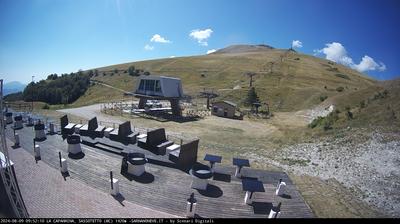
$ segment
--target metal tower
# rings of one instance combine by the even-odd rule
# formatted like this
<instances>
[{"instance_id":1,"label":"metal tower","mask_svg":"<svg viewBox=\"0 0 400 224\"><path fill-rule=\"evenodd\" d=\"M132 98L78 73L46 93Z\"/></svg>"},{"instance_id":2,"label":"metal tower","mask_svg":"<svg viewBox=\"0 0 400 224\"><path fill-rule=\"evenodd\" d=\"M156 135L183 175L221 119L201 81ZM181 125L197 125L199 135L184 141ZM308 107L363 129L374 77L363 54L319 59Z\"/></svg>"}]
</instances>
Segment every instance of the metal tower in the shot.
<instances>
[{"instance_id":1,"label":"metal tower","mask_svg":"<svg viewBox=\"0 0 400 224\"><path fill-rule=\"evenodd\" d=\"M3 106L3 80L0 80L0 151L4 156L5 160L0 159L0 174L3 181L4 186L15 214L19 218L28 218L29 216L26 209L25 205L23 201L15 178L15 174L12 168L9 158L8 150L6 142L5 133L5 125Z\"/></svg>"}]
</instances>

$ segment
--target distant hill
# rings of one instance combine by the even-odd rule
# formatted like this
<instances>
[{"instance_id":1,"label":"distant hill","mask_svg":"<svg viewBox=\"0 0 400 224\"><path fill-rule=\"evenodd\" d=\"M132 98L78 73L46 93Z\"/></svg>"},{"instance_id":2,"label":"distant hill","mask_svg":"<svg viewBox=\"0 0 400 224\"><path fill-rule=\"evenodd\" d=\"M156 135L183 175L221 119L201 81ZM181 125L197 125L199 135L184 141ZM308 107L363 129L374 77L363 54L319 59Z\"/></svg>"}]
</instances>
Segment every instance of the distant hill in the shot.
<instances>
[{"instance_id":1,"label":"distant hill","mask_svg":"<svg viewBox=\"0 0 400 224\"><path fill-rule=\"evenodd\" d=\"M228 53L229 54L238 53L255 52L259 52L266 51L274 49L273 47L266 45L263 44L259 45L232 45L222 49L218 50L212 54L224 54Z\"/></svg>"},{"instance_id":2,"label":"distant hill","mask_svg":"<svg viewBox=\"0 0 400 224\"><path fill-rule=\"evenodd\" d=\"M272 111L293 111L308 109L321 103L321 99L328 99L342 95L350 95L358 91L376 86L378 82L370 77L348 67L317 57L296 52L289 49L276 49L267 45L234 45L219 50L212 54L196 56L169 58L128 63L96 68L98 74L91 79L100 81L126 91L133 91L139 77L129 75L128 68L133 66L137 69L149 72L153 75L160 75L176 77L182 79L184 93L196 97L204 88L213 90L219 94L218 100L227 100L237 103L241 108L249 88L249 78L246 73L251 72L255 73L253 85L256 89L257 94L262 102L268 102ZM103 85L92 85L87 92L74 103L78 105L82 105L122 98L122 92L111 89L105 90Z\"/></svg>"},{"instance_id":3,"label":"distant hill","mask_svg":"<svg viewBox=\"0 0 400 224\"><path fill-rule=\"evenodd\" d=\"M23 84L17 81L14 81L6 83L3 86L3 95L5 96L12 93L15 93L23 91L26 86L26 84Z\"/></svg>"}]
</instances>

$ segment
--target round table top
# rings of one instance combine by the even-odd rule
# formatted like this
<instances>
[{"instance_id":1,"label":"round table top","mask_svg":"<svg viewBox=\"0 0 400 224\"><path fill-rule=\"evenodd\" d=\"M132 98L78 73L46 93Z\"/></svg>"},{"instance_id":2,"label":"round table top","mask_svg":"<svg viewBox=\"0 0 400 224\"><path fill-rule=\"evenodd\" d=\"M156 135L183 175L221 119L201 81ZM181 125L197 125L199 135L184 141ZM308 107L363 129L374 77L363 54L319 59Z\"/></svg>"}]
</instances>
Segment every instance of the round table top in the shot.
<instances>
[{"instance_id":1,"label":"round table top","mask_svg":"<svg viewBox=\"0 0 400 224\"><path fill-rule=\"evenodd\" d=\"M146 159L144 154L140 153L130 153L128 156L128 161L133 165L145 165L143 164L147 163L147 159Z\"/></svg>"},{"instance_id":2,"label":"round table top","mask_svg":"<svg viewBox=\"0 0 400 224\"><path fill-rule=\"evenodd\" d=\"M212 177L213 176L213 172L212 172L210 167L203 165L194 165L190 171L189 172L191 175L201 179L208 179Z\"/></svg>"},{"instance_id":3,"label":"round table top","mask_svg":"<svg viewBox=\"0 0 400 224\"><path fill-rule=\"evenodd\" d=\"M71 135L67 137L67 143L70 144L76 144L80 143L80 136L78 135Z\"/></svg>"}]
</instances>

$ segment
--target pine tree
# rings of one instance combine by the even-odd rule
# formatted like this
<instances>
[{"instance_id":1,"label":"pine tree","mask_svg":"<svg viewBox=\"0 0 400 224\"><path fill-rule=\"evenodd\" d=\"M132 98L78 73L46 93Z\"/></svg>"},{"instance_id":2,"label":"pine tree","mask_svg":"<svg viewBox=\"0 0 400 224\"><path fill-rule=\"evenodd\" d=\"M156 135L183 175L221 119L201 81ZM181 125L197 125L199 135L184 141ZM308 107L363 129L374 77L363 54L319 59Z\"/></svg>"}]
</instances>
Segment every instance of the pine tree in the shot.
<instances>
[{"instance_id":1,"label":"pine tree","mask_svg":"<svg viewBox=\"0 0 400 224\"><path fill-rule=\"evenodd\" d=\"M252 106L253 104L254 103L259 102L259 99L256 92L254 87L251 87L248 92L248 95L246 100L245 103L246 106Z\"/></svg>"}]
</instances>

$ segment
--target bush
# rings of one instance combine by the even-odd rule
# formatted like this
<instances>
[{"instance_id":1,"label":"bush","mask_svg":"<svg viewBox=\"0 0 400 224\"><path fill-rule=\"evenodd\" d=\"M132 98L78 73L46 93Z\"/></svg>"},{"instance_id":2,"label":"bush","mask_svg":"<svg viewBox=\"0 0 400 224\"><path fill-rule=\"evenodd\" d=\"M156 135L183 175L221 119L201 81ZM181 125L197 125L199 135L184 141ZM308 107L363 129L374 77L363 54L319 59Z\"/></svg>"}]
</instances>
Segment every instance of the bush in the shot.
<instances>
[{"instance_id":1,"label":"bush","mask_svg":"<svg viewBox=\"0 0 400 224\"><path fill-rule=\"evenodd\" d=\"M348 119L353 119L353 113L351 111L347 111L347 113L346 114Z\"/></svg>"},{"instance_id":2,"label":"bush","mask_svg":"<svg viewBox=\"0 0 400 224\"><path fill-rule=\"evenodd\" d=\"M384 99L389 93L388 90L385 89L382 94L383 94Z\"/></svg>"},{"instance_id":3,"label":"bush","mask_svg":"<svg viewBox=\"0 0 400 224\"><path fill-rule=\"evenodd\" d=\"M94 74L93 70L89 70L88 73L89 77L93 77L94 75Z\"/></svg>"},{"instance_id":4,"label":"bush","mask_svg":"<svg viewBox=\"0 0 400 224\"><path fill-rule=\"evenodd\" d=\"M335 67L331 67L326 70L333 72L338 72L338 68Z\"/></svg>"},{"instance_id":5,"label":"bush","mask_svg":"<svg viewBox=\"0 0 400 224\"><path fill-rule=\"evenodd\" d=\"M327 96L320 96L320 101L322 102L328 98Z\"/></svg>"},{"instance_id":6,"label":"bush","mask_svg":"<svg viewBox=\"0 0 400 224\"><path fill-rule=\"evenodd\" d=\"M42 109L46 109L46 110L50 109L49 105L46 103L47 104L43 105Z\"/></svg>"},{"instance_id":7,"label":"bush","mask_svg":"<svg viewBox=\"0 0 400 224\"><path fill-rule=\"evenodd\" d=\"M344 90L344 87L340 86L341 87L337 87L336 90L336 91L341 92Z\"/></svg>"},{"instance_id":8,"label":"bush","mask_svg":"<svg viewBox=\"0 0 400 224\"><path fill-rule=\"evenodd\" d=\"M318 117L312 121L308 126L311 128L314 128L322 124L322 123L324 119L323 117Z\"/></svg>"},{"instance_id":9,"label":"bush","mask_svg":"<svg viewBox=\"0 0 400 224\"><path fill-rule=\"evenodd\" d=\"M360 103L360 108L365 108L366 104L365 105L365 100L362 100Z\"/></svg>"},{"instance_id":10,"label":"bush","mask_svg":"<svg viewBox=\"0 0 400 224\"><path fill-rule=\"evenodd\" d=\"M350 77L347 75L338 73L334 75L337 76L337 77L345 79L350 80Z\"/></svg>"},{"instance_id":11,"label":"bush","mask_svg":"<svg viewBox=\"0 0 400 224\"><path fill-rule=\"evenodd\" d=\"M335 112L331 112L328 116L324 117L318 117L315 119L308 125L310 128L314 128L318 126L322 126L324 130L327 130L332 129L333 124L338 120L338 113L336 110Z\"/></svg>"}]
</instances>

